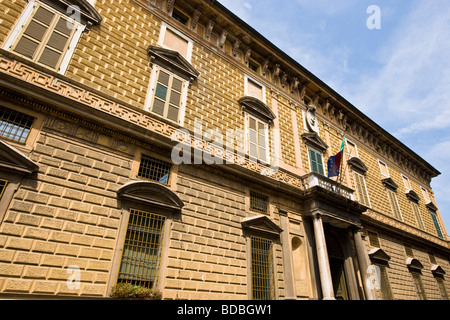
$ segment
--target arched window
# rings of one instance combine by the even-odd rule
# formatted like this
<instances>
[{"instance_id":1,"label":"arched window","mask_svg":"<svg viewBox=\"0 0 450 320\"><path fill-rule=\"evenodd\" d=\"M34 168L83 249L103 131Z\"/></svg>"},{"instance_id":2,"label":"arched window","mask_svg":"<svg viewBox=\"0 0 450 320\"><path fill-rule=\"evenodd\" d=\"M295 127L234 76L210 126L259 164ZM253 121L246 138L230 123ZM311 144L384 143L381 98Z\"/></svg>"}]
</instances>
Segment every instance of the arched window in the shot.
<instances>
[{"instance_id":1,"label":"arched window","mask_svg":"<svg viewBox=\"0 0 450 320\"><path fill-rule=\"evenodd\" d=\"M167 235L173 220L178 219L184 204L175 193L160 184L152 182L135 181L126 184L118 190L118 197L121 201L123 211L111 277L110 288L117 283L129 283L149 288L157 288L159 281L163 276L161 272L164 268L168 243Z\"/></svg>"}]
</instances>

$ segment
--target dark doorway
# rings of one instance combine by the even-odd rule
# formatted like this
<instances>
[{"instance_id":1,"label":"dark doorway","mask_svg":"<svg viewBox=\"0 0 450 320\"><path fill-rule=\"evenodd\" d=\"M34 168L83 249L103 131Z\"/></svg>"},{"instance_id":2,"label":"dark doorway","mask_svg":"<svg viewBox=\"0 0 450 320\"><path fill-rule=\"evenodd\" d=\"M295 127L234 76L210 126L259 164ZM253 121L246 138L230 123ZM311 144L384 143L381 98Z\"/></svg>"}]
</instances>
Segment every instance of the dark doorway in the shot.
<instances>
[{"instance_id":1,"label":"dark doorway","mask_svg":"<svg viewBox=\"0 0 450 320\"><path fill-rule=\"evenodd\" d=\"M345 272L344 263L345 259L344 254L339 242L338 238L331 233L327 235L327 249L329 258L329 262L333 285L334 294L337 300L349 300L349 297Z\"/></svg>"}]
</instances>

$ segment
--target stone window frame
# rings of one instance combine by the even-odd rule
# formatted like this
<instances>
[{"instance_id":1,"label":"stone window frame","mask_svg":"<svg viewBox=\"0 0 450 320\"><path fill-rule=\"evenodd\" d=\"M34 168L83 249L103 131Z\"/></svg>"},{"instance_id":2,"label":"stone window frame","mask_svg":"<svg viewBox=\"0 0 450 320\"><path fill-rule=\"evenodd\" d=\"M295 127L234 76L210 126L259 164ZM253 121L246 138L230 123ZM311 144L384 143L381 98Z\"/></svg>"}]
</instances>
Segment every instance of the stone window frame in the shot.
<instances>
[{"instance_id":1,"label":"stone window frame","mask_svg":"<svg viewBox=\"0 0 450 320\"><path fill-rule=\"evenodd\" d=\"M368 234L369 240L369 245L372 249L369 250L368 255L372 264L380 269L380 280L385 282L379 284L380 286L379 290L377 290L382 299L393 299L393 294L388 271L389 267L389 262L391 258L381 247L379 236L377 232L368 230ZM373 243L374 240L377 243Z\"/></svg>"},{"instance_id":2,"label":"stone window frame","mask_svg":"<svg viewBox=\"0 0 450 320\"><path fill-rule=\"evenodd\" d=\"M196 80L200 73L179 53L176 51L156 46L151 45L147 48L147 52L150 58L150 65L152 69L150 76L149 84L144 105L144 110L155 116L170 122L183 126L184 124L187 101L188 90L192 83L192 82ZM173 76L183 81L182 82L181 100L178 113L178 121L171 120L152 111L151 110L154 98L158 75L160 70L163 70Z\"/></svg>"},{"instance_id":3,"label":"stone window frame","mask_svg":"<svg viewBox=\"0 0 450 320\"><path fill-rule=\"evenodd\" d=\"M427 300L425 288L423 284L422 277L422 272L423 266L420 261L415 258L411 257L407 257L406 261L406 265L411 275L413 283L414 288L416 292L417 296L420 300Z\"/></svg>"},{"instance_id":4,"label":"stone window frame","mask_svg":"<svg viewBox=\"0 0 450 320\"><path fill-rule=\"evenodd\" d=\"M191 62L193 49L193 40L181 32L176 29L165 22L162 22L159 36L157 44L159 47L171 50L175 50L164 45L164 41L167 29L175 34L181 38L187 41L187 51L186 56L184 56L180 53L189 63Z\"/></svg>"},{"instance_id":5,"label":"stone window frame","mask_svg":"<svg viewBox=\"0 0 450 320\"><path fill-rule=\"evenodd\" d=\"M383 177L389 178L390 176L388 165L383 161L379 159L378 158L379 169L380 167L380 172ZM386 169L387 174L384 174L382 168L382 167L383 165Z\"/></svg>"},{"instance_id":6,"label":"stone window frame","mask_svg":"<svg viewBox=\"0 0 450 320\"><path fill-rule=\"evenodd\" d=\"M272 110L263 102L259 99L251 96L244 96L238 100L244 119L244 153L249 156L251 162L259 161L264 164L270 164L270 144L271 130L276 116ZM258 123L260 123L264 126L265 148L266 152L264 161L258 157L250 156L250 121L251 119L255 120L258 129ZM259 143L257 139L257 152L259 155ZM256 133L257 137L259 136L258 130Z\"/></svg>"},{"instance_id":7,"label":"stone window frame","mask_svg":"<svg viewBox=\"0 0 450 320\"><path fill-rule=\"evenodd\" d=\"M309 146L307 147L308 153L307 151L308 156L308 160L310 171L310 172L314 172L320 175L326 176L325 174L325 170L324 153L313 147ZM316 155L320 155L321 159L321 165L323 173L317 172L318 171L313 171L311 157L310 152L313 151Z\"/></svg>"},{"instance_id":8,"label":"stone window frame","mask_svg":"<svg viewBox=\"0 0 450 320\"><path fill-rule=\"evenodd\" d=\"M352 144L355 150L356 155L352 155L352 157L354 157L359 158L359 154L357 146L357 144L351 140L346 138L346 142L347 142L346 146L348 154L350 155L350 149L349 145Z\"/></svg>"},{"instance_id":9,"label":"stone window frame","mask_svg":"<svg viewBox=\"0 0 450 320\"><path fill-rule=\"evenodd\" d=\"M69 15L69 10L68 8L64 14L61 9L57 10L62 6L68 6L67 1L57 0L30 0L3 44L2 48L44 67L54 70L60 74L64 75L66 72L74 52L83 32L88 31L95 24L99 24L102 19L101 17L88 0L69 0L69 2L74 4L70 9L76 17L77 14L81 17L78 22ZM26 57L12 50L12 47L15 46L25 31L38 7L40 6L60 16L62 16L74 24L75 31L72 32L70 39L62 55L55 68L43 64ZM77 11L73 12L76 8L80 8L81 5L81 11Z\"/></svg>"},{"instance_id":10,"label":"stone window frame","mask_svg":"<svg viewBox=\"0 0 450 320\"><path fill-rule=\"evenodd\" d=\"M154 289L162 290L165 278L169 247L170 247L170 232L174 223L181 221L181 216L184 205L183 201L172 191L166 187L158 183L149 181L130 181L118 189L117 194L122 212L118 232L116 243L111 264L111 270L107 285L107 296L111 293L113 288L117 283L122 257L122 253L127 230L130 213L130 209L141 210L146 212L155 213L165 217L164 234L165 235L161 247L161 254L158 278Z\"/></svg>"},{"instance_id":11,"label":"stone window frame","mask_svg":"<svg viewBox=\"0 0 450 320\"><path fill-rule=\"evenodd\" d=\"M266 87L264 84L250 76L246 74L244 74L244 94L245 96L249 96L248 81L252 82L261 87L261 91L262 99L259 99L260 100L265 104L267 103L266 94ZM257 97L254 98L256 98L258 99Z\"/></svg>"},{"instance_id":12,"label":"stone window frame","mask_svg":"<svg viewBox=\"0 0 450 320\"><path fill-rule=\"evenodd\" d=\"M272 252L273 274L273 298L275 301L278 297L277 285L276 254L275 244L281 245L281 239L280 237L283 230L268 217L262 214L258 215L251 215L241 221L243 233L246 243L247 276L248 284L247 288L248 299L253 299L252 272L252 254L251 237L256 237L272 241Z\"/></svg>"},{"instance_id":13,"label":"stone window frame","mask_svg":"<svg viewBox=\"0 0 450 320\"><path fill-rule=\"evenodd\" d=\"M137 180L148 181L159 183L167 188L172 189L175 181L177 181L178 171L178 166L173 164L170 157L150 150L141 148L137 148L136 152L134 154L134 158L132 161L131 171L130 178L137 181ZM143 155L165 162L171 165L168 181L167 183L162 183L152 180L143 178L139 176L139 170L141 162L141 159Z\"/></svg>"},{"instance_id":14,"label":"stone window frame","mask_svg":"<svg viewBox=\"0 0 450 320\"><path fill-rule=\"evenodd\" d=\"M412 213L417 225L415 226L421 230L425 231L425 225L423 219L422 214L420 210L419 205L420 198L415 191L411 190L409 190L406 194L406 196L410 202Z\"/></svg>"},{"instance_id":15,"label":"stone window frame","mask_svg":"<svg viewBox=\"0 0 450 320\"><path fill-rule=\"evenodd\" d=\"M403 215L401 211L401 209L399 205L397 194L398 185L394 182L392 178L388 177L383 179L382 178L382 182L385 187L389 203L390 203L392 214L393 212L393 217L398 220L403 222ZM398 211L399 217L396 217L396 210ZM394 203L392 202L395 201Z\"/></svg>"}]
</instances>

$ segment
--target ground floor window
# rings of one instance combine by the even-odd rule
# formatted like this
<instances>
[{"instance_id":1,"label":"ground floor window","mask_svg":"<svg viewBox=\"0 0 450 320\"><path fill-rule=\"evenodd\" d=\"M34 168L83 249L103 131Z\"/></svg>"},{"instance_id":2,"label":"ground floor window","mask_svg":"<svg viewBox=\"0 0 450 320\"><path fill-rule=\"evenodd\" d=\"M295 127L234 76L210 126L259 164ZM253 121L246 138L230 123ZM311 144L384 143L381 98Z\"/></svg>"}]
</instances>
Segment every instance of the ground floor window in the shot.
<instances>
[{"instance_id":1,"label":"ground floor window","mask_svg":"<svg viewBox=\"0 0 450 320\"><path fill-rule=\"evenodd\" d=\"M158 276L161 257L161 249L163 241L164 231L164 226L166 218L163 216L148 212L132 209L130 209L130 214L123 250L119 272L118 283L126 282L150 288L152 288L156 285Z\"/></svg>"},{"instance_id":2,"label":"ground floor window","mask_svg":"<svg viewBox=\"0 0 450 320\"><path fill-rule=\"evenodd\" d=\"M252 270L251 268L252 276L252 298L255 300L274 300L274 278L272 241L262 238L251 236L251 262Z\"/></svg>"}]
</instances>

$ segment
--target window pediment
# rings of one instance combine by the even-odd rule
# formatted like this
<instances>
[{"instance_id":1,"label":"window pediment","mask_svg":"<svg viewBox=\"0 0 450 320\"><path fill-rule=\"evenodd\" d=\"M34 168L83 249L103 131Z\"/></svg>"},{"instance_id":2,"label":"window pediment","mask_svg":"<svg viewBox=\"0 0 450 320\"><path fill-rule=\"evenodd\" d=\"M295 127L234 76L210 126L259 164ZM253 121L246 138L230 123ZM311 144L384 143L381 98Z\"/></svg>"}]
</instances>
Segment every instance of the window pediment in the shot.
<instances>
[{"instance_id":1,"label":"window pediment","mask_svg":"<svg viewBox=\"0 0 450 320\"><path fill-rule=\"evenodd\" d=\"M242 106L244 111L248 112L253 115L268 123L272 123L276 116L270 108L264 103L260 100L254 97L249 96L245 96L240 98L238 102Z\"/></svg>"},{"instance_id":2,"label":"window pediment","mask_svg":"<svg viewBox=\"0 0 450 320\"><path fill-rule=\"evenodd\" d=\"M437 212L438 208L434 204L433 202L430 202L426 204L426 206L430 211Z\"/></svg>"},{"instance_id":3,"label":"window pediment","mask_svg":"<svg viewBox=\"0 0 450 320\"><path fill-rule=\"evenodd\" d=\"M266 216L262 215L258 215L252 217L244 218L241 222L242 227L247 230L252 232L261 233L274 237L278 237L283 230Z\"/></svg>"},{"instance_id":4,"label":"window pediment","mask_svg":"<svg viewBox=\"0 0 450 320\"><path fill-rule=\"evenodd\" d=\"M387 178L382 179L382 183L387 187L395 191L397 190L398 186L393 180L393 179L389 177Z\"/></svg>"},{"instance_id":5,"label":"window pediment","mask_svg":"<svg viewBox=\"0 0 450 320\"><path fill-rule=\"evenodd\" d=\"M184 205L180 198L172 191L165 187L157 183L144 181L133 181L128 183L123 186L118 190L118 197L127 200L136 201L158 206L177 211L181 211Z\"/></svg>"},{"instance_id":6,"label":"window pediment","mask_svg":"<svg viewBox=\"0 0 450 320\"><path fill-rule=\"evenodd\" d=\"M373 248L368 254L370 258L371 259L375 261L386 263L391 259L389 255L386 253L380 248Z\"/></svg>"},{"instance_id":7,"label":"window pediment","mask_svg":"<svg viewBox=\"0 0 450 320\"><path fill-rule=\"evenodd\" d=\"M415 271L419 271L419 272L423 269L423 265L420 262L420 261L414 258L408 257L406 260L406 264L408 268Z\"/></svg>"},{"instance_id":8,"label":"window pediment","mask_svg":"<svg viewBox=\"0 0 450 320\"><path fill-rule=\"evenodd\" d=\"M409 199L410 200L416 202L416 203L419 202L420 198L416 192L412 190L408 190L406 193L406 195Z\"/></svg>"},{"instance_id":9,"label":"window pediment","mask_svg":"<svg viewBox=\"0 0 450 320\"><path fill-rule=\"evenodd\" d=\"M359 172L363 174L364 174L368 171L368 167L366 166L362 160L356 157L352 157L348 160L348 164L352 170Z\"/></svg>"},{"instance_id":10,"label":"window pediment","mask_svg":"<svg viewBox=\"0 0 450 320\"><path fill-rule=\"evenodd\" d=\"M302 138L304 141L304 143L317 150L323 153L325 152L328 147L328 145L321 139L317 133L304 133L303 135L302 133Z\"/></svg>"},{"instance_id":11,"label":"window pediment","mask_svg":"<svg viewBox=\"0 0 450 320\"><path fill-rule=\"evenodd\" d=\"M151 64L156 64L178 75L186 80L190 82L194 81L199 75L199 73L179 52L151 45L148 47L147 51L151 58Z\"/></svg>"},{"instance_id":12,"label":"window pediment","mask_svg":"<svg viewBox=\"0 0 450 320\"><path fill-rule=\"evenodd\" d=\"M443 277L446 273L441 266L437 265L432 265L431 270L431 272L434 274L432 275Z\"/></svg>"},{"instance_id":13,"label":"window pediment","mask_svg":"<svg viewBox=\"0 0 450 320\"><path fill-rule=\"evenodd\" d=\"M96 9L86 0L42 0L40 1L56 9L65 14L74 18L77 13L81 20L80 22L87 25L88 27L99 24L101 22L102 18Z\"/></svg>"},{"instance_id":14,"label":"window pediment","mask_svg":"<svg viewBox=\"0 0 450 320\"><path fill-rule=\"evenodd\" d=\"M4 142L4 141L0 140L0 153L1 151L0 160L0 169L3 169L7 171L20 173L25 174L31 174L38 171L39 166L29 158L21 153L20 151Z\"/></svg>"}]
</instances>

